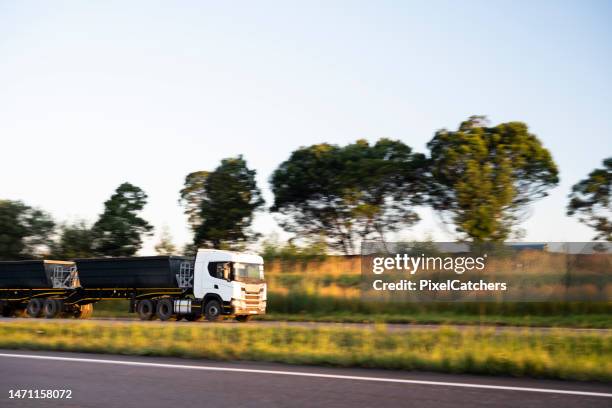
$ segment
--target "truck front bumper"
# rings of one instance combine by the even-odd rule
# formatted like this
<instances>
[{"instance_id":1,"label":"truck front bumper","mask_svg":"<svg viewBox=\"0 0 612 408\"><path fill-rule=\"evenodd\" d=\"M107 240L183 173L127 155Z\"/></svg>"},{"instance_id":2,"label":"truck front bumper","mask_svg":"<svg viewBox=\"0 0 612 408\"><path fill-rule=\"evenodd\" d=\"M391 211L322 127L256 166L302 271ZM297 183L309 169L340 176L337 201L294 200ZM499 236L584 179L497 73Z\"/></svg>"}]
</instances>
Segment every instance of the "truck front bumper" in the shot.
<instances>
[{"instance_id":1,"label":"truck front bumper","mask_svg":"<svg viewBox=\"0 0 612 408\"><path fill-rule=\"evenodd\" d=\"M265 314L266 310L266 300L260 300L256 302L247 300L241 300L235 299L231 301L232 309L232 315L258 315Z\"/></svg>"}]
</instances>

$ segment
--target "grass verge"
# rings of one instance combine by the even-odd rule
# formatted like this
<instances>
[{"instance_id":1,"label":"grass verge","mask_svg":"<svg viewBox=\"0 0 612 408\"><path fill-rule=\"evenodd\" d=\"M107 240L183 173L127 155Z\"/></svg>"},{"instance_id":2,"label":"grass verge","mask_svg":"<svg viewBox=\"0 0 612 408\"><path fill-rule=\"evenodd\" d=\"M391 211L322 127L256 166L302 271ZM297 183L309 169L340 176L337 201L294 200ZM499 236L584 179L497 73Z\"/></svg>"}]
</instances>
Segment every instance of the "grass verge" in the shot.
<instances>
[{"instance_id":1,"label":"grass verge","mask_svg":"<svg viewBox=\"0 0 612 408\"><path fill-rule=\"evenodd\" d=\"M580 333L557 330L550 332L536 332L522 331L498 333L492 330L461 330L442 328L429 331L405 332L388 331L383 324L372 329L278 327L212 326L201 324L175 326L171 324L155 326L135 322L129 325L120 325L109 322L82 322L66 325L32 321L3 323L0 327L0 348L52 350L138 355L168 356L222 360L247 360L349 367L373 367L377 368L499 375L525 376L545 378L612 381L612 333Z\"/></svg>"},{"instance_id":2,"label":"grass verge","mask_svg":"<svg viewBox=\"0 0 612 408\"><path fill-rule=\"evenodd\" d=\"M270 311L266 315L258 316L256 320L307 322L373 323L422 324L473 325L484 325L538 327L595 328L612 328L612 314L607 312L603 313L565 312L558 311L550 314L536 314L516 312L512 314L505 314L493 311L485 314L480 314L476 311L428 310L421 310L407 311L403 313L365 313L357 311L340 311L319 313L315 312L290 313ZM98 302L94 306L94 318L101 317L127 317L136 318L136 314L128 313L128 301L120 300Z\"/></svg>"},{"instance_id":3,"label":"grass verge","mask_svg":"<svg viewBox=\"0 0 612 408\"><path fill-rule=\"evenodd\" d=\"M531 315L517 316L464 314L449 312L423 312L412 314L367 314L338 312L327 314L304 313L300 314L270 313L256 318L260 320L302 322L329 322L352 323L382 323L405 324L476 325L513 326L526 327L591 328L605 329L612 328L612 315L608 314L551 315L545 316Z\"/></svg>"}]
</instances>

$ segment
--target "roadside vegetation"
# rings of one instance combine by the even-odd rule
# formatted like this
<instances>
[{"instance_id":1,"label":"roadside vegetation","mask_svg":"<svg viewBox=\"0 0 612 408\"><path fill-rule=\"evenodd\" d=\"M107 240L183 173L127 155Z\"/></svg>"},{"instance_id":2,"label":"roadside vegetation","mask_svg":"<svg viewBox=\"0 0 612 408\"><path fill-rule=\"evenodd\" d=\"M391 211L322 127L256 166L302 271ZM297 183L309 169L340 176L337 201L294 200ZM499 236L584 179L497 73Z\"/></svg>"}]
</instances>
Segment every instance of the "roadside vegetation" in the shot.
<instances>
[{"instance_id":1,"label":"roadside vegetation","mask_svg":"<svg viewBox=\"0 0 612 408\"><path fill-rule=\"evenodd\" d=\"M450 311L448 312L430 312L415 314L362 314L346 313L324 314L292 314L270 313L257 318L257 320L296 322L327 322L350 323L377 323L400 324L425 324L438 325L497 326L538 327L612 329L612 317L606 314L568 315L538 316L533 315L517 316L461 314Z\"/></svg>"},{"instance_id":2,"label":"roadside vegetation","mask_svg":"<svg viewBox=\"0 0 612 408\"><path fill-rule=\"evenodd\" d=\"M278 299L273 295L270 300L271 304L266 315L254 316L254 320L300 322L377 323L404 324L480 325L532 327L585 328L612 329L612 315L608 309L612 306L605 304L543 305L527 304L495 309L490 305L469 305L453 309L451 304L416 305L411 304L412 309L408 310L392 312L362 310L349 308L331 310L325 307L316 305L308 309L312 311L290 312L283 308L289 304L289 300L282 298ZM136 318L135 314L128 313L128 302L121 300L116 301L104 301L96 303L94 307L94 318ZM302 298L305 303L309 298ZM327 300L333 305L334 300ZM542 310L536 310L536 306Z\"/></svg>"},{"instance_id":3,"label":"roadside vegetation","mask_svg":"<svg viewBox=\"0 0 612 408\"><path fill-rule=\"evenodd\" d=\"M612 302L576 301L571 302L555 301L533 302L497 301L469 302L418 302L384 297L381 293L375 297L364 297L361 259L357 257L328 256L321 259L268 259L266 263L266 278L269 290L266 320L352 322L414 323L423 324L459 324L570 327L612 328ZM525 280L530 286L548 293L558 291L564 293L579 292L584 299L589 299L594 287L601 285L596 274L586 272L573 275L569 287L559 283L558 260L553 254L534 251L522 253L526 264L534 265L533 270L523 270L520 277L528 276ZM517 277L505 276L499 280L511 281Z\"/></svg>"},{"instance_id":4,"label":"roadside vegetation","mask_svg":"<svg viewBox=\"0 0 612 408\"><path fill-rule=\"evenodd\" d=\"M343 328L258 327L237 325L215 326L205 324L183 325L117 324L110 322L77 322L67 325L33 321L29 322L7 322L0 325L0 347L10 349L49 350L136 355L168 356L222 360L246 360L348 367L359 367L515 376L579 380L612 381L612 334L556 330L544 332L522 331L506 331L441 328L424 331L393 331L380 324L373 329Z\"/></svg>"}]
</instances>

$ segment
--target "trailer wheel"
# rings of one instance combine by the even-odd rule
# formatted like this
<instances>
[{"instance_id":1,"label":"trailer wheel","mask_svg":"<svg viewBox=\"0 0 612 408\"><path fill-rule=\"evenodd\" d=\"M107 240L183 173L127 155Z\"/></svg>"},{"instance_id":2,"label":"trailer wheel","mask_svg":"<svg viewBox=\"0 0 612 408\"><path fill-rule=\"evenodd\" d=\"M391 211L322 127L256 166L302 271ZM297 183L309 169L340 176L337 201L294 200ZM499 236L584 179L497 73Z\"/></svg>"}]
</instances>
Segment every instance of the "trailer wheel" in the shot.
<instances>
[{"instance_id":1,"label":"trailer wheel","mask_svg":"<svg viewBox=\"0 0 612 408\"><path fill-rule=\"evenodd\" d=\"M205 316L208 321L215 321L219 319L221 315L221 307L220 303L216 300L211 300L206 303L205 308Z\"/></svg>"},{"instance_id":2,"label":"trailer wheel","mask_svg":"<svg viewBox=\"0 0 612 408\"><path fill-rule=\"evenodd\" d=\"M235 316L235 320L239 322L248 322L250 320L251 316L249 315L237 315L239 316Z\"/></svg>"},{"instance_id":3,"label":"trailer wheel","mask_svg":"<svg viewBox=\"0 0 612 408\"><path fill-rule=\"evenodd\" d=\"M141 320L152 320L155 314L155 309L153 301L149 300L150 299L146 299L138 302L137 308L137 312Z\"/></svg>"},{"instance_id":4,"label":"trailer wheel","mask_svg":"<svg viewBox=\"0 0 612 408\"><path fill-rule=\"evenodd\" d=\"M40 317L43 313L43 304L42 300L37 298L32 298L28 303L26 309L27 314L31 317L36 318Z\"/></svg>"},{"instance_id":5,"label":"trailer wheel","mask_svg":"<svg viewBox=\"0 0 612 408\"><path fill-rule=\"evenodd\" d=\"M60 313L62 308L62 304L61 301L54 299L47 299L44 304L43 309L45 318L51 319L57 317Z\"/></svg>"},{"instance_id":6,"label":"trailer wheel","mask_svg":"<svg viewBox=\"0 0 612 408\"><path fill-rule=\"evenodd\" d=\"M173 303L171 299L165 298L160 300L159 300L157 304L157 315L161 321L165 321L170 319L173 315Z\"/></svg>"}]
</instances>

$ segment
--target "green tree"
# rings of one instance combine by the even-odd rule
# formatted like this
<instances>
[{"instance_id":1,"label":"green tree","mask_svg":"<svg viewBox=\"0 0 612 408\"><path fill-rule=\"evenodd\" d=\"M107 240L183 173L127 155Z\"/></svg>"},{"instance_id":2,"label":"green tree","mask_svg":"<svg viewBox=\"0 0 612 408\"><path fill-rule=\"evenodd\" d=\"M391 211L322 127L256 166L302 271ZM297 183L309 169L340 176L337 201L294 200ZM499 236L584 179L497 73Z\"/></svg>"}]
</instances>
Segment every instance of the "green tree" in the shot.
<instances>
[{"instance_id":1,"label":"green tree","mask_svg":"<svg viewBox=\"0 0 612 408\"><path fill-rule=\"evenodd\" d=\"M129 183L122 183L108 201L104 202L105 209L93 227L95 239L94 249L97 254L104 256L132 256L142 247L142 235L150 234L153 228L150 224L138 215L147 203L147 196L143 190Z\"/></svg>"},{"instance_id":2,"label":"green tree","mask_svg":"<svg viewBox=\"0 0 612 408\"><path fill-rule=\"evenodd\" d=\"M567 212L569 216L578 215L579 220L598 232L594 239L604 239L608 241L612 241L612 174L612 157L603 160L603 168L599 168L592 171L586 179L582 180L573 186Z\"/></svg>"},{"instance_id":3,"label":"green tree","mask_svg":"<svg viewBox=\"0 0 612 408\"><path fill-rule=\"evenodd\" d=\"M185 256L195 258L197 254L197 249L196 245L192 242L191 242L184 244L180 252L181 252L182 256Z\"/></svg>"},{"instance_id":4,"label":"green tree","mask_svg":"<svg viewBox=\"0 0 612 408\"><path fill-rule=\"evenodd\" d=\"M161 232L160 241L155 245L155 249L158 255L172 255L176 253L176 247L173 243L168 227L164 227Z\"/></svg>"},{"instance_id":5,"label":"green tree","mask_svg":"<svg viewBox=\"0 0 612 408\"><path fill-rule=\"evenodd\" d=\"M265 203L255 180L256 171L248 168L246 161L241 157L223 159L221 163L213 172L195 172L187 176L185 186L181 192L181 201L184 205L194 234L194 247L205 246L211 246L215 248L236 247L257 237L250 229L254 212Z\"/></svg>"},{"instance_id":6,"label":"green tree","mask_svg":"<svg viewBox=\"0 0 612 408\"><path fill-rule=\"evenodd\" d=\"M431 171L433 178L429 191L432 206L444 216L450 216L449 222L453 223L462 238L468 238L475 242L502 241L516 232L513 228L523 217L526 206L531 202L547 195L547 190L558 183L558 170L549 152L535 135L529 132L527 125L521 122L504 123L491 127L487 126L486 117L474 116L459 125L458 131L439 130L428 144L431 154Z\"/></svg>"},{"instance_id":7,"label":"green tree","mask_svg":"<svg viewBox=\"0 0 612 408\"><path fill-rule=\"evenodd\" d=\"M271 210L281 215L280 223L287 231L297 234L299 238L315 240L325 236L330 247L346 254L354 254L359 240L375 238L384 239L385 234L411 225L419 220L411 205L420 203L426 169L426 160L423 154L413 153L410 147L399 141L381 139L373 145L362 139L343 147L327 144L319 144L301 148L293 152L288 160L282 163L274 172L270 181L275 200Z\"/></svg>"},{"instance_id":8,"label":"green tree","mask_svg":"<svg viewBox=\"0 0 612 408\"><path fill-rule=\"evenodd\" d=\"M60 232L58 240L52 245L51 256L56 259L66 259L85 258L97 256L94 248L95 242L95 235L93 230L82 220L72 224L65 224L60 227Z\"/></svg>"},{"instance_id":9,"label":"green tree","mask_svg":"<svg viewBox=\"0 0 612 408\"><path fill-rule=\"evenodd\" d=\"M31 258L40 256L48 249L55 225L50 215L42 210L30 207L20 201L0 200L0 260L14 260Z\"/></svg>"},{"instance_id":10,"label":"green tree","mask_svg":"<svg viewBox=\"0 0 612 408\"><path fill-rule=\"evenodd\" d=\"M180 192L180 197L179 202L185 209L185 213L188 217L188 222L193 232L202 224L202 220L200 216L203 198L205 197L205 190L206 182L211 172L205 171L197 171L189 174L185 177L184 187Z\"/></svg>"}]
</instances>

